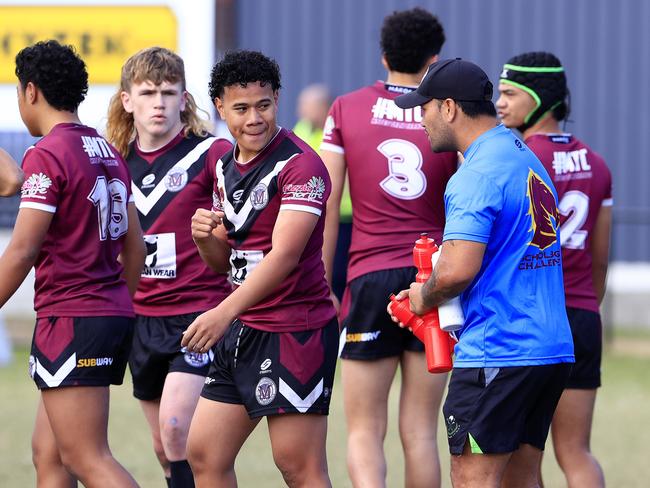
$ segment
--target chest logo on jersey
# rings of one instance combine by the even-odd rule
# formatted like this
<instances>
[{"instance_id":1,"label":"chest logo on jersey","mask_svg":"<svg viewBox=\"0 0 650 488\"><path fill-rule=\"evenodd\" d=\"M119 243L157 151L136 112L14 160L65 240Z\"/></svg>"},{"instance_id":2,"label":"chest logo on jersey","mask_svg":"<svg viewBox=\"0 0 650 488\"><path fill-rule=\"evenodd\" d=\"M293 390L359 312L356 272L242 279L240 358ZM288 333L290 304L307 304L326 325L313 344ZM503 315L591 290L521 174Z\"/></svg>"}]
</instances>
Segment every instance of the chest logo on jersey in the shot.
<instances>
[{"instance_id":1,"label":"chest logo on jersey","mask_svg":"<svg viewBox=\"0 0 650 488\"><path fill-rule=\"evenodd\" d=\"M43 173L33 173L23 184L21 190L21 196L25 198L32 198L45 199L45 194L48 188L52 185L52 181L48 176Z\"/></svg>"},{"instance_id":2,"label":"chest logo on jersey","mask_svg":"<svg viewBox=\"0 0 650 488\"><path fill-rule=\"evenodd\" d=\"M302 185L288 184L283 187L283 194L284 192L283 200L299 200L311 202L322 202L326 187L323 178L319 176L313 176L307 183Z\"/></svg>"},{"instance_id":3,"label":"chest logo on jersey","mask_svg":"<svg viewBox=\"0 0 650 488\"><path fill-rule=\"evenodd\" d=\"M164 179L165 188L171 192L177 192L181 190L186 186L188 179L188 174L186 170L182 168L178 167L174 167L167 173Z\"/></svg>"},{"instance_id":4,"label":"chest logo on jersey","mask_svg":"<svg viewBox=\"0 0 650 488\"><path fill-rule=\"evenodd\" d=\"M537 247L542 251L557 242L557 231L559 223L559 214L553 193L547 184L533 171L529 170L527 189L527 194L529 201L529 214L531 217L531 230L533 234L530 245Z\"/></svg>"},{"instance_id":5,"label":"chest logo on jersey","mask_svg":"<svg viewBox=\"0 0 650 488\"><path fill-rule=\"evenodd\" d=\"M156 178L155 174L148 174L142 179L141 184L141 189L146 189L155 187L154 183Z\"/></svg>"},{"instance_id":6,"label":"chest logo on jersey","mask_svg":"<svg viewBox=\"0 0 650 488\"><path fill-rule=\"evenodd\" d=\"M263 183L258 183L251 192L249 197L251 204L255 210L260 210L266 207L269 200L267 184Z\"/></svg>"},{"instance_id":7,"label":"chest logo on jersey","mask_svg":"<svg viewBox=\"0 0 650 488\"><path fill-rule=\"evenodd\" d=\"M163 233L159 234L145 235L144 238L147 254L145 260L145 265L141 274L141 278L168 279L176 278L176 264L175 233Z\"/></svg>"}]
</instances>

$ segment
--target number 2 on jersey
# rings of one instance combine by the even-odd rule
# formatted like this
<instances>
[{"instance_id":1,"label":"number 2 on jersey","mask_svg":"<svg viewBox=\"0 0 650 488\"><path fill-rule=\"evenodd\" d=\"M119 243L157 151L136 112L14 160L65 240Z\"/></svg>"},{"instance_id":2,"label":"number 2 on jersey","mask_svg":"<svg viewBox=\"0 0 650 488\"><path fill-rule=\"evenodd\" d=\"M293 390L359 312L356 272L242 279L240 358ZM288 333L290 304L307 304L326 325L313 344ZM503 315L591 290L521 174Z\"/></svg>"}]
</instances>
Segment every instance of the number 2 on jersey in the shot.
<instances>
[{"instance_id":1,"label":"number 2 on jersey","mask_svg":"<svg viewBox=\"0 0 650 488\"><path fill-rule=\"evenodd\" d=\"M377 146L377 150L388 159L388 176L381 181L380 185L384 191L397 198L407 200L411 200L419 197L425 192L427 184L426 178L424 174L421 170L423 159L421 152L417 146L409 141L398 139L388 139Z\"/></svg>"},{"instance_id":2,"label":"number 2 on jersey","mask_svg":"<svg viewBox=\"0 0 650 488\"><path fill-rule=\"evenodd\" d=\"M566 192L560 201L558 207L559 212L568 219L560 226L560 232L561 246L570 249L584 249L588 231L580 229L586 222L589 210L589 197L583 192L574 190Z\"/></svg>"},{"instance_id":3,"label":"number 2 on jersey","mask_svg":"<svg viewBox=\"0 0 650 488\"><path fill-rule=\"evenodd\" d=\"M116 240L128 231L127 200L127 189L125 184L121 180L114 178L107 182L105 176L98 176L94 186L87 198L97 208L100 240L104 242L109 234L112 240Z\"/></svg>"}]
</instances>

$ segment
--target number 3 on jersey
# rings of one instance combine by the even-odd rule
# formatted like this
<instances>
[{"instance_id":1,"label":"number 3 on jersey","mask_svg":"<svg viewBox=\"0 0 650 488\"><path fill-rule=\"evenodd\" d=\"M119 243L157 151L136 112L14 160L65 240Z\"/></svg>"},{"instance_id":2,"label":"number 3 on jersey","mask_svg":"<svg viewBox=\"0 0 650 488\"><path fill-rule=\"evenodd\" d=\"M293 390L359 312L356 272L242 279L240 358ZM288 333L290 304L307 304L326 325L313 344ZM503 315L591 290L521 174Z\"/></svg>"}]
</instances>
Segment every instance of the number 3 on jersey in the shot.
<instances>
[{"instance_id":1,"label":"number 3 on jersey","mask_svg":"<svg viewBox=\"0 0 650 488\"><path fill-rule=\"evenodd\" d=\"M584 249L588 231L580 229L586 222L589 210L589 197L581 191L567 191L559 202L558 209L561 214L567 218L560 228L560 238L562 247L570 249Z\"/></svg>"},{"instance_id":2,"label":"number 3 on jersey","mask_svg":"<svg viewBox=\"0 0 650 488\"><path fill-rule=\"evenodd\" d=\"M400 139L388 139L377 146L377 150L388 159L388 176L380 182L381 188L389 194L399 199L410 200L417 198L425 192L427 184L425 175L421 170L423 159L422 154L418 147L411 142Z\"/></svg>"},{"instance_id":3,"label":"number 3 on jersey","mask_svg":"<svg viewBox=\"0 0 650 488\"><path fill-rule=\"evenodd\" d=\"M97 209L98 214L99 236L101 241L106 240L108 234L112 240L116 240L128 231L127 199L127 189L125 184L121 180L114 178L107 182L105 176L98 176L91 192L87 197Z\"/></svg>"}]
</instances>

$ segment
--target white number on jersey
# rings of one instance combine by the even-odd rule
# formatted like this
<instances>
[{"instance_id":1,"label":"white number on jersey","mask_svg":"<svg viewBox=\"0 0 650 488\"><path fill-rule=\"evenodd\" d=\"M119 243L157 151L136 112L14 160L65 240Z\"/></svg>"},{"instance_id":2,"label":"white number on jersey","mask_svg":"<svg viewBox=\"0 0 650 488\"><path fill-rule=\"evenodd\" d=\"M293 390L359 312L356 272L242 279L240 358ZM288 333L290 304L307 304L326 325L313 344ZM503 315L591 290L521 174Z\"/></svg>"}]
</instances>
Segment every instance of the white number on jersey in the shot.
<instances>
[{"instance_id":1,"label":"white number on jersey","mask_svg":"<svg viewBox=\"0 0 650 488\"><path fill-rule=\"evenodd\" d=\"M425 192L427 184L426 178L424 174L421 170L423 159L421 152L417 146L409 141L398 139L388 139L377 146L377 150L388 159L388 176L380 182L381 188L389 194L399 199L410 200L417 198Z\"/></svg>"},{"instance_id":2,"label":"white number on jersey","mask_svg":"<svg viewBox=\"0 0 650 488\"><path fill-rule=\"evenodd\" d=\"M101 241L106 241L108 234L113 241L117 239L127 232L128 228L127 202L127 187L121 180L114 178L107 183L105 176L98 176L91 192L87 197L97 209L99 230L99 237Z\"/></svg>"},{"instance_id":3,"label":"white number on jersey","mask_svg":"<svg viewBox=\"0 0 650 488\"><path fill-rule=\"evenodd\" d=\"M582 192L573 190L566 192L559 203L558 210L564 216L568 217L560 229L560 238L562 247L570 249L584 249L588 231L580 229L587 220L589 209L589 197Z\"/></svg>"}]
</instances>

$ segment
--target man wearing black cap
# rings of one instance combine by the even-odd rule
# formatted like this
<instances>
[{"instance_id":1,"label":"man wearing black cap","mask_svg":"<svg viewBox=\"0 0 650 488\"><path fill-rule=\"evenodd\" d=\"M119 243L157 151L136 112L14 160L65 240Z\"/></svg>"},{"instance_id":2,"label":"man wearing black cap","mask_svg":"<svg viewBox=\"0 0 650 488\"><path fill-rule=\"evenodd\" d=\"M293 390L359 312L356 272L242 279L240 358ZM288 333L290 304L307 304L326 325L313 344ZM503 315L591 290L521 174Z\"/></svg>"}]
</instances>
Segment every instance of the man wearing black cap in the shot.
<instances>
[{"instance_id":1,"label":"man wearing black cap","mask_svg":"<svg viewBox=\"0 0 650 488\"><path fill-rule=\"evenodd\" d=\"M590 435L597 389L600 385L600 371L602 347L602 330L599 309L605 290L611 224L612 192L611 174L603 159L590 148L572 135L561 131L559 121L566 119L568 112L568 91L564 69L557 57L547 52L528 52L513 57L504 65L499 84L500 96L495 106L505 126L518 128L529 147L537 156L550 174L558 193L561 230L562 254L567 312L574 340L576 361L553 418L551 430L556 457L571 487L601 487L605 485L602 469L590 450Z\"/></svg>"},{"instance_id":2,"label":"man wearing black cap","mask_svg":"<svg viewBox=\"0 0 650 488\"><path fill-rule=\"evenodd\" d=\"M536 486L538 469L552 416L574 360L571 333L564 308L557 198L551 180L541 163L528 148L505 127L497 124L491 84L483 70L474 64L460 59L438 61L432 65L416 91L399 97L394 101L402 108L422 106L424 127L434 152L451 150L464 152L465 162L448 183L445 193L446 221L441 254L430 279L424 284L414 283L398 297L409 297L412 311L420 315L459 294L466 318L455 351L455 362L443 411L445 417L452 461L452 483L457 487Z\"/></svg>"}]
</instances>

